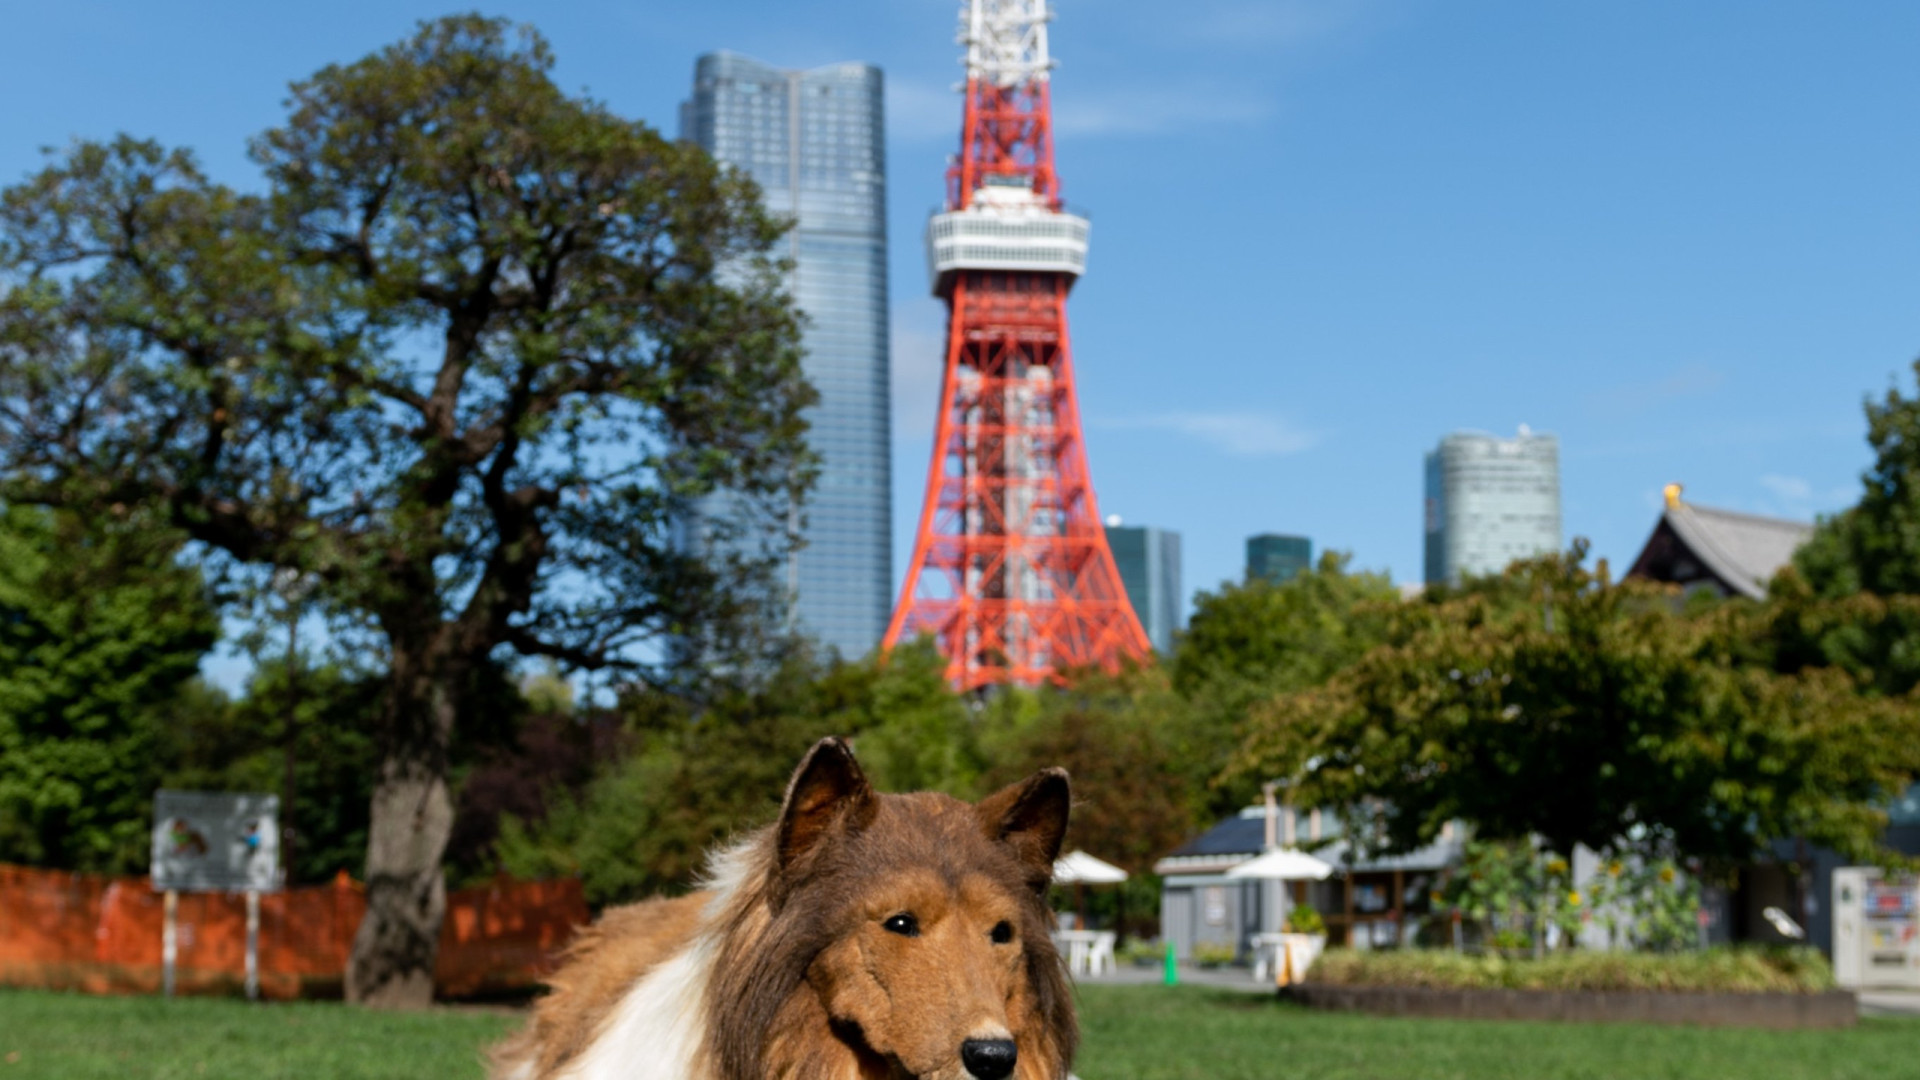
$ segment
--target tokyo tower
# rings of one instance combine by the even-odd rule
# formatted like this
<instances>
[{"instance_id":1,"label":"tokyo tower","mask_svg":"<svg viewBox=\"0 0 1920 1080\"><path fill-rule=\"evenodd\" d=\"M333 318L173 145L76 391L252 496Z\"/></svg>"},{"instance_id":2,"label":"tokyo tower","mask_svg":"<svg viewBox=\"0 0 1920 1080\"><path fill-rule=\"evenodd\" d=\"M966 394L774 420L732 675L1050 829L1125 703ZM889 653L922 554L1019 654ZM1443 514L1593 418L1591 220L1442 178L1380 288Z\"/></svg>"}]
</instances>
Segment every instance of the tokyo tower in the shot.
<instances>
[{"instance_id":1,"label":"tokyo tower","mask_svg":"<svg viewBox=\"0 0 1920 1080\"><path fill-rule=\"evenodd\" d=\"M940 407L924 503L911 563L882 648L930 632L948 659L948 678L964 692L1008 681L1028 685L1061 678L1066 669L1095 666L1110 670L1149 651L1148 639L1126 595L1098 514L1080 423L1065 306L1069 290L1085 268L1090 222L1064 209L1054 165L1046 0L971 0L962 7L959 41L967 49L961 150L948 171L946 208L928 222L927 245L933 291L948 303L949 319Z\"/></svg>"}]
</instances>

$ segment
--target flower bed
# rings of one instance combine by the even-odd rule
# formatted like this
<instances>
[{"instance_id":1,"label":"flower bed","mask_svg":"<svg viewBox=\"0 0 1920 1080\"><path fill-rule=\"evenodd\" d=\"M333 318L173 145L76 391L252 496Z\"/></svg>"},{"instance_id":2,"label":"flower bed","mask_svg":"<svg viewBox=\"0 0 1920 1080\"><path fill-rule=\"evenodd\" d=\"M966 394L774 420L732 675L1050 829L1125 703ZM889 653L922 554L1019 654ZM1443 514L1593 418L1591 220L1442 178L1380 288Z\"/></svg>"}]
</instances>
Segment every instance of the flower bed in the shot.
<instances>
[{"instance_id":1,"label":"flower bed","mask_svg":"<svg viewBox=\"0 0 1920 1080\"><path fill-rule=\"evenodd\" d=\"M1495 955L1477 956L1438 950L1359 951L1347 949L1328 950L1309 972L1308 981L1318 985L1356 987L1395 987L1425 989L1703 993L1819 993L1834 989L1832 970L1823 956L1814 949L1736 947L1677 953L1580 952L1554 953L1540 959L1510 959Z\"/></svg>"}]
</instances>

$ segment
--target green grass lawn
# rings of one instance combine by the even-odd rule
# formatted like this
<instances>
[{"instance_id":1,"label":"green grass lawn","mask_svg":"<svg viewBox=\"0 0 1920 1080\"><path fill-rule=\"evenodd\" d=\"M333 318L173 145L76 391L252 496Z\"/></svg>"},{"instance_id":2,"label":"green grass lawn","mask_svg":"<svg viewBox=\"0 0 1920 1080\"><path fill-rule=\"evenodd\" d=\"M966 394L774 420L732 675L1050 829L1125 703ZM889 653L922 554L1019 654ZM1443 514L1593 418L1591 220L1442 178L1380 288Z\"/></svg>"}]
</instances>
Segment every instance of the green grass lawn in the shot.
<instances>
[{"instance_id":1,"label":"green grass lawn","mask_svg":"<svg viewBox=\"0 0 1920 1080\"><path fill-rule=\"evenodd\" d=\"M233 999L102 997L0 990L0 1080L401 1080L466 1080L482 1077L481 1050L516 1024L515 1017L462 1010L439 1010L415 1014L373 1013L331 1003L251 1004Z\"/></svg>"},{"instance_id":2,"label":"green grass lawn","mask_svg":"<svg viewBox=\"0 0 1920 1080\"><path fill-rule=\"evenodd\" d=\"M1841 1080L1920 1076L1920 1020L1866 1020L1852 1030L1777 1032L1737 1029L1383 1018L1311 1011L1266 996L1200 988L1086 986L1082 990L1082 1049L1075 1071L1087 1080L1530 1080L1718 1080Z\"/></svg>"},{"instance_id":3,"label":"green grass lawn","mask_svg":"<svg viewBox=\"0 0 1920 1080\"><path fill-rule=\"evenodd\" d=\"M1191 987L1090 986L1082 989L1083 1051L1076 1071L1088 1080L1466 1080L1653 1080L1657 1078L1778 1080L1906 1077L1920 1073L1920 1020L1868 1020L1852 1031L1804 1032L1391 1019L1310 1012L1261 996ZM329 1004L251 1006L229 1000L104 998L0 990L0 1080L418 1080L471 1080L481 1075L480 1049L515 1025L513 1016L457 1009L410 1015L369 1013Z\"/></svg>"}]
</instances>

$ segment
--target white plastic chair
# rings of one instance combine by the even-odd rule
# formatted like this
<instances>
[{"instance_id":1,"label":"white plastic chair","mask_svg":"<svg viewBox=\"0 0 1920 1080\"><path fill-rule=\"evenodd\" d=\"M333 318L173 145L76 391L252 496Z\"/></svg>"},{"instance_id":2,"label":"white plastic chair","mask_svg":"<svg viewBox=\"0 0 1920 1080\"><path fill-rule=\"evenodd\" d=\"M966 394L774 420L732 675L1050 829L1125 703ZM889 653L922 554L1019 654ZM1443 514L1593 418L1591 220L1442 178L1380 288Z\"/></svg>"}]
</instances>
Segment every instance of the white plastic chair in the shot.
<instances>
[{"instance_id":1,"label":"white plastic chair","mask_svg":"<svg viewBox=\"0 0 1920 1080\"><path fill-rule=\"evenodd\" d=\"M1113 972L1115 964L1114 949L1117 933L1109 931L1096 932L1089 948L1086 962L1088 975L1097 975Z\"/></svg>"}]
</instances>

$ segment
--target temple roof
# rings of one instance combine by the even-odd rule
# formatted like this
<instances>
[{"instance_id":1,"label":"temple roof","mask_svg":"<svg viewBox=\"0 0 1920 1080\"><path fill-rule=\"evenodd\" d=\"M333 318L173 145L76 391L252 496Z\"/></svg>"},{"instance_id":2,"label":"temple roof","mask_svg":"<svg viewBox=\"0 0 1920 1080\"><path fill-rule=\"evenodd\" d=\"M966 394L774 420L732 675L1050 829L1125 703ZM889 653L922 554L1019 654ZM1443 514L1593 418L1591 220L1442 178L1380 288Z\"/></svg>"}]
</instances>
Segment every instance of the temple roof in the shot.
<instances>
[{"instance_id":1,"label":"temple roof","mask_svg":"<svg viewBox=\"0 0 1920 1080\"><path fill-rule=\"evenodd\" d=\"M1722 593L1762 598L1773 575L1790 561L1795 550L1812 535L1812 524L1703 507L1681 501L1677 486L1669 489L1666 510L1627 576L1686 585L1702 581L1716 584Z\"/></svg>"}]
</instances>

